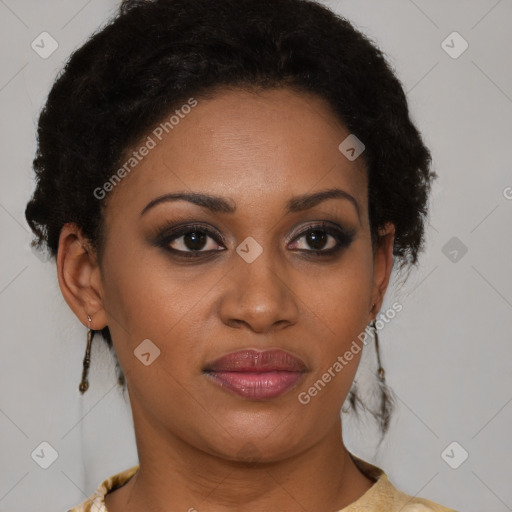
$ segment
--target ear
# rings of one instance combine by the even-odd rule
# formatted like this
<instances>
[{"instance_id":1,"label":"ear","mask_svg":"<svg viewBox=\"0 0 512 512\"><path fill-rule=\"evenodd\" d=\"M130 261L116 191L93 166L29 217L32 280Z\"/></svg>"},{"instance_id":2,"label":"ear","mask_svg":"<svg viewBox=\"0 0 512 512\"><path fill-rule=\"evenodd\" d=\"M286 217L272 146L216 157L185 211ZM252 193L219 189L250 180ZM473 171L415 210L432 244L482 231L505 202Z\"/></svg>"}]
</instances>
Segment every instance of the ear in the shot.
<instances>
[{"instance_id":1,"label":"ear","mask_svg":"<svg viewBox=\"0 0 512 512\"><path fill-rule=\"evenodd\" d=\"M89 327L87 316L91 316L92 320L90 324L92 330L100 330L108 324L103 303L103 293L100 270L95 253L79 228L73 223L68 223L62 228L59 239L59 244L56 262L59 286L66 301L75 314L84 325Z\"/></svg>"},{"instance_id":2,"label":"ear","mask_svg":"<svg viewBox=\"0 0 512 512\"><path fill-rule=\"evenodd\" d=\"M395 227L393 223L389 222L383 228L379 230L379 237L374 250L374 272L372 297L372 301L370 307L375 304L374 308L370 312L370 322L375 318L375 313L379 311L382 305L389 282L393 264L393 248L395 231Z\"/></svg>"}]
</instances>

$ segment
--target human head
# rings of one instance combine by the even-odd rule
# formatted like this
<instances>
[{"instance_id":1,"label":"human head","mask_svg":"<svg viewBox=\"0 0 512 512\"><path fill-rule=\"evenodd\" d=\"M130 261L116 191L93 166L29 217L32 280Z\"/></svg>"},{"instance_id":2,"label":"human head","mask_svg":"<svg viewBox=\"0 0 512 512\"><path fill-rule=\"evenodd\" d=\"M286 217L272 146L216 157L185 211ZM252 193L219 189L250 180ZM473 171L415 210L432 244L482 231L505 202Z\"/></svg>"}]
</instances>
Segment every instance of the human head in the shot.
<instances>
[{"instance_id":1,"label":"human head","mask_svg":"<svg viewBox=\"0 0 512 512\"><path fill-rule=\"evenodd\" d=\"M433 173L429 170L430 156L410 118L403 89L380 51L348 22L319 4L305 0L176 0L149 2L123 1L118 15L74 52L53 86L39 120L37 153L34 164L38 182L34 195L26 210L26 218L37 237L36 244L47 244L53 258L57 256L61 231L65 223L76 223L102 265L106 241L105 220L110 202L110 196L98 199L94 192L109 180L150 132L191 98L205 102L225 90L262 91L285 87L321 98L347 130L364 142L365 150L359 158L364 162L368 189L368 214L373 249L379 245L379 230L389 222L395 226L393 249L399 268L414 265L422 248L427 199ZM111 349L112 337L107 326L100 332ZM122 184L110 193L113 197L121 188Z\"/></svg>"}]
</instances>

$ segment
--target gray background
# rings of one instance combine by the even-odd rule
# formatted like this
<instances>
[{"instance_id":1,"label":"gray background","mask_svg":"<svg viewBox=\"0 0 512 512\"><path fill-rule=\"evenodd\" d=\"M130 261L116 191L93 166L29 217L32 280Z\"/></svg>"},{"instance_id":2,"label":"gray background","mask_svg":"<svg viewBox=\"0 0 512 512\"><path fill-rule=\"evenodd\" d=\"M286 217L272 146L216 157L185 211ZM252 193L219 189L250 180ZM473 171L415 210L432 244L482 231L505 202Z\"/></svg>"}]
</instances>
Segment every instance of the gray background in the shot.
<instances>
[{"instance_id":1,"label":"gray background","mask_svg":"<svg viewBox=\"0 0 512 512\"><path fill-rule=\"evenodd\" d=\"M440 177L434 184L426 249L419 267L403 288L390 288L383 311L397 299L404 308L380 333L384 367L398 402L389 435L377 451L377 432L370 419L358 423L349 415L344 418L346 445L356 454L382 467L399 489L463 511L503 512L512 509L512 364L512 142L511 1L371 0L324 1L377 42L387 55L408 92L412 115L434 155L434 167ZM116 388L113 361L102 343L93 344L89 391L82 398L78 390L87 332L65 304L58 286L54 264L44 260L30 250L31 233L24 219L24 209L33 189L31 165L34 155L37 116L56 74L71 53L116 10L117 0L0 0L0 24L2 65L0 70L1 144L0 230L1 234L0 297L0 511L64 511L85 499L104 478L137 463L130 408ZM44 440L52 445L59 456L48 469L42 469L30 455ZM56 52L43 60L30 45L45 30L59 43ZM440 44L455 30L470 44L458 58L451 57ZM365 381L374 362L373 346L368 346L356 378ZM445 450L454 440L461 446L448 451L452 465L460 463L464 449L470 456L455 470L447 464ZM461 39L448 40L452 53L461 51Z\"/></svg>"}]
</instances>

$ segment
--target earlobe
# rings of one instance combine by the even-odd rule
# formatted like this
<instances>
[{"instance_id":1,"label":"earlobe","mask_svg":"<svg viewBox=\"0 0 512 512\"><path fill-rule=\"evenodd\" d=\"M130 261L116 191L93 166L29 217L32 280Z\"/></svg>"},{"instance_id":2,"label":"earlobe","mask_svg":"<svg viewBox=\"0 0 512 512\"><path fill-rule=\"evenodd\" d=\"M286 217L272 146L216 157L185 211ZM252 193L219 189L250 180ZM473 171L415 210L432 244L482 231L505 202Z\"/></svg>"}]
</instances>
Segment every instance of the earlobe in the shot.
<instances>
[{"instance_id":1,"label":"earlobe","mask_svg":"<svg viewBox=\"0 0 512 512\"><path fill-rule=\"evenodd\" d=\"M56 260L57 266L58 283L64 298L69 306L84 325L89 327L87 314L93 318L91 328L98 331L107 325L100 287L98 283L99 270L96 257L78 227L73 223L68 223L62 228L59 239L59 246Z\"/></svg>"},{"instance_id":2,"label":"earlobe","mask_svg":"<svg viewBox=\"0 0 512 512\"><path fill-rule=\"evenodd\" d=\"M390 279L394 258L393 251L395 231L395 227L393 223L389 222L379 231L379 239L378 244L375 250L374 259L374 287L372 295L372 305L375 304L370 313L380 310Z\"/></svg>"}]
</instances>

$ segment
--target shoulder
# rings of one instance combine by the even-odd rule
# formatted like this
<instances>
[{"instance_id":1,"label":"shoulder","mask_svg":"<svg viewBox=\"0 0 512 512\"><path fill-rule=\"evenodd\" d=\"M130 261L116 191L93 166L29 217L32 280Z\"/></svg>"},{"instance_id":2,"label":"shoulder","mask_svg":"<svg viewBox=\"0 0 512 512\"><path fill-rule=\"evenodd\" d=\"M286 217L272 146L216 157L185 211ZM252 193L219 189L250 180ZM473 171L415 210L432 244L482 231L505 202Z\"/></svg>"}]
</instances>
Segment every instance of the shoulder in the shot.
<instances>
[{"instance_id":1,"label":"shoulder","mask_svg":"<svg viewBox=\"0 0 512 512\"><path fill-rule=\"evenodd\" d=\"M455 510L438 503L422 497L418 497L410 495L396 488L389 480L386 474L383 474L382 479L382 488L385 489L384 495L389 496L390 500L394 507L389 510L404 512L458 512Z\"/></svg>"},{"instance_id":2,"label":"shoulder","mask_svg":"<svg viewBox=\"0 0 512 512\"><path fill-rule=\"evenodd\" d=\"M415 498L410 503L400 510L403 512L458 512L454 509L448 508L444 506L429 500L420 498Z\"/></svg>"},{"instance_id":3,"label":"shoulder","mask_svg":"<svg viewBox=\"0 0 512 512\"><path fill-rule=\"evenodd\" d=\"M72 508L67 510L67 512L108 512L105 507L105 503L104 499L106 494L122 486L135 474L139 467L138 464L132 467L110 476L101 482L93 493L89 497L79 504Z\"/></svg>"},{"instance_id":4,"label":"shoulder","mask_svg":"<svg viewBox=\"0 0 512 512\"><path fill-rule=\"evenodd\" d=\"M373 512L376 510L385 510L391 512L459 512L454 509L445 506L425 498L410 495L396 488L383 470L357 457L352 456L353 460L362 472L368 475L371 479L375 481L374 485L362 496L358 500L339 512Z\"/></svg>"}]
</instances>

